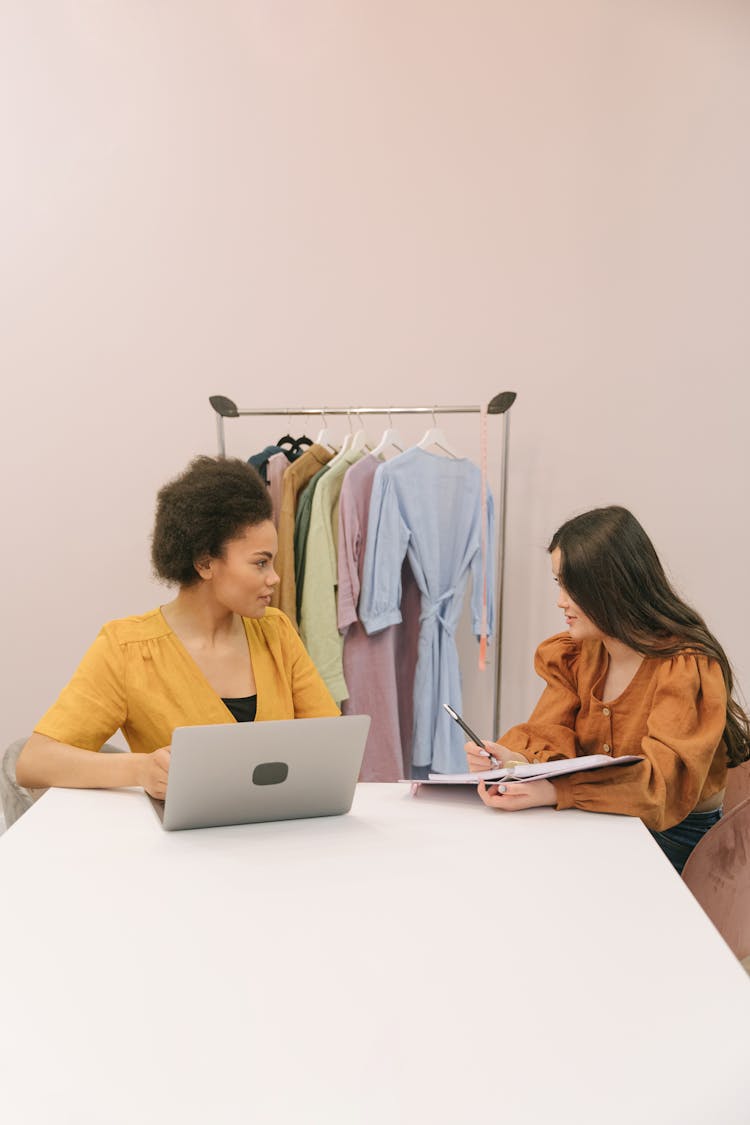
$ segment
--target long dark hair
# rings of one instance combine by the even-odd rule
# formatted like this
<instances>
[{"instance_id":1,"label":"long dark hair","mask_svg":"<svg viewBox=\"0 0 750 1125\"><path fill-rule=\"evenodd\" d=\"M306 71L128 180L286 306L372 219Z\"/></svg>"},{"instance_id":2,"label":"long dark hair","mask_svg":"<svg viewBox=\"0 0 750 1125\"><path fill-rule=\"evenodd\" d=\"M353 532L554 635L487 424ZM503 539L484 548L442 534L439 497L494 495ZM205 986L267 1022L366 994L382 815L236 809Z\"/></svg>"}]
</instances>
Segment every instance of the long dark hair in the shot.
<instances>
[{"instance_id":1,"label":"long dark hair","mask_svg":"<svg viewBox=\"0 0 750 1125\"><path fill-rule=\"evenodd\" d=\"M727 709L724 736L729 766L736 766L750 758L750 719L733 698L733 673L726 654L699 614L683 601L671 586L651 541L637 519L626 508L611 506L589 511L567 521L555 533L548 548L549 552L560 549L559 582L577 605L605 635L615 638L646 657L671 656L688 649L705 655L720 664L727 694Z\"/></svg>"}]
</instances>

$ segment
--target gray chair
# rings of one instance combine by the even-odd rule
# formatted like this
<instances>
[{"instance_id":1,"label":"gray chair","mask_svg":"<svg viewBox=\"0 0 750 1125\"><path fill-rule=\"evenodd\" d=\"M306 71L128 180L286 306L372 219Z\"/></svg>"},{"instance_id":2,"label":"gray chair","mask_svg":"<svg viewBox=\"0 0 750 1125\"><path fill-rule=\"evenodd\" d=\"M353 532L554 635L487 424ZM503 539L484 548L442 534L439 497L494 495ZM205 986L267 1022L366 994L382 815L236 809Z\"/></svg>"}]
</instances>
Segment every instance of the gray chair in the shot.
<instances>
[{"instance_id":1,"label":"gray chair","mask_svg":"<svg viewBox=\"0 0 750 1125\"><path fill-rule=\"evenodd\" d=\"M17 821L46 790L45 788L33 789L24 788L16 782L16 762L28 738L21 738L10 744L3 753L0 762L0 802L6 827L8 828ZM127 752L109 743L105 743L100 751L118 753Z\"/></svg>"}]
</instances>

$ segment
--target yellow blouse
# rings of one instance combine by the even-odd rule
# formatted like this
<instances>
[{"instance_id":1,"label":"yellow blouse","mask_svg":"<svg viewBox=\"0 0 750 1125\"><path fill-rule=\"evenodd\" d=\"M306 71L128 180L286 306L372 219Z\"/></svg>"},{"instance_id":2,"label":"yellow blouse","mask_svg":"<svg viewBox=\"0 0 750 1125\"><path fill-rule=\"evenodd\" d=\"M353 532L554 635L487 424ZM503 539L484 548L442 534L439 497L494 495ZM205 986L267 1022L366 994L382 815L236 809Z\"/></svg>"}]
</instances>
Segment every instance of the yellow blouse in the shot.
<instances>
[{"instance_id":1,"label":"yellow blouse","mask_svg":"<svg viewBox=\"0 0 750 1125\"><path fill-rule=\"evenodd\" d=\"M608 655L601 641L574 642L567 634L558 634L539 645L534 668L547 685L528 722L510 729L497 741L535 762L593 754L642 755L645 761L621 767L555 778L558 809L576 807L593 811L623 813L640 817L650 829L661 830L678 824L702 801L717 794L726 785L727 763L723 735L726 719L726 691L720 666L708 657L688 651L671 657L645 658L627 688L613 701L601 697L608 667Z\"/></svg>"},{"instance_id":2,"label":"yellow blouse","mask_svg":"<svg viewBox=\"0 0 750 1125\"><path fill-rule=\"evenodd\" d=\"M236 722L166 621L159 608L147 613L106 623L58 699L35 727L35 731L62 742L96 752L120 728L132 751L146 753L170 744L174 727ZM270 606L261 619L243 618L257 691L257 721L339 715L340 713L287 616Z\"/></svg>"}]
</instances>

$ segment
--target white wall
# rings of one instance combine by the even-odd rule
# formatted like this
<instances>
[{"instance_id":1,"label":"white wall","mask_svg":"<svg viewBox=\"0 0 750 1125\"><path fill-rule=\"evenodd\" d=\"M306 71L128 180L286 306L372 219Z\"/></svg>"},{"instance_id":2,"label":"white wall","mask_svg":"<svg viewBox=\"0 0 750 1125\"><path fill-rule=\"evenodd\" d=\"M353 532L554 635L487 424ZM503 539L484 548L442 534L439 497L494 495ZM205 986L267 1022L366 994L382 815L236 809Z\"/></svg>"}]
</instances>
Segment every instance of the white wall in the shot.
<instances>
[{"instance_id":1,"label":"white wall","mask_svg":"<svg viewBox=\"0 0 750 1125\"><path fill-rule=\"evenodd\" d=\"M167 596L149 578L148 543L155 490L196 452L217 450L208 394L226 393L242 406L370 402L478 402L514 388L505 612L503 721L522 719L538 693L530 662L535 643L561 625L544 550L551 532L568 515L598 503L623 502L643 520L682 592L701 609L750 686L747 596L750 211L750 9L744 0L523 0L441 0L307 0L164 0L160 3L6 0L0 11L0 357L2 370L3 656L0 744L27 731L55 696L104 619L148 609ZM269 437L269 423L242 420L229 425L230 451L246 455ZM456 444L476 456L476 420L448 424Z\"/></svg>"}]
</instances>

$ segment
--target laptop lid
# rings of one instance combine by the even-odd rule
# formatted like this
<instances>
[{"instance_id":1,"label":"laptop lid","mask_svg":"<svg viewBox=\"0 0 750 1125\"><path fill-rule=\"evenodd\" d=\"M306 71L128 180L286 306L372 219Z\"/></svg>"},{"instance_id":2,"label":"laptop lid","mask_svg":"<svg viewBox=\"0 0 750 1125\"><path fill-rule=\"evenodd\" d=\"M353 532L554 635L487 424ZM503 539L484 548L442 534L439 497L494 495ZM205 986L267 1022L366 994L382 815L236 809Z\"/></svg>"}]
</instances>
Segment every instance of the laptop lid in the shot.
<instances>
[{"instance_id":1,"label":"laptop lid","mask_svg":"<svg viewBox=\"0 0 750 1125\"><path fill-rule=\"evenodd\" d=\"M154 802L165 829L187 829L343 814L350 810L360 769L371 718L367 715L348 716L180 727L173 732L166 802Z\"/></svg>"}]
</instances>

